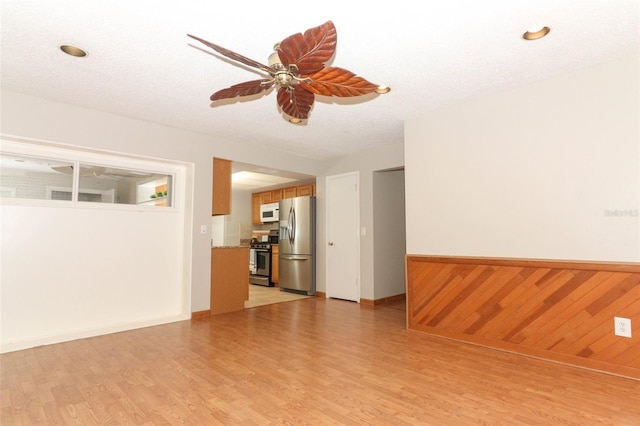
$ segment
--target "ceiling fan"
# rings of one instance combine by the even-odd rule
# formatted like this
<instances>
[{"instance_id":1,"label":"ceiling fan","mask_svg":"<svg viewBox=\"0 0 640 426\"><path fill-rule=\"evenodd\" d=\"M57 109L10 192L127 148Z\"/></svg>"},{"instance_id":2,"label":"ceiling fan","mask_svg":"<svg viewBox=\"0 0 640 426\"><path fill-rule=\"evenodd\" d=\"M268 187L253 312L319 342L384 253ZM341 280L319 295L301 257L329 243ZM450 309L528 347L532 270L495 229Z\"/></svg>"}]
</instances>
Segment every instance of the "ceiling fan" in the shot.
<instances>
[{"instance_id":1,"label":"ceiling fan","mask_svg":"<svg viewBox=\"0 0 640 426\"><path fill-rule=\"evenodd\" d=\"M375 92L380 94L389 92L390 88L374 84L348 70L337 67L326 67L325 65L334 55L337 43L337 31L331 20L322 25L309 29L302 34L298 33L290 36L274 46L274 52L268 57L268 66L190 34L188 36L202 43L228 58L257 69L269 74L262 79L243 82L216 92L209 98L213 101L263 93L274 86L278 87L277 102L283 113L290 117L289 122L299 123L307 119L315 99L315 95L346 97L360 96Z\"/></svg>"}]
</instances>

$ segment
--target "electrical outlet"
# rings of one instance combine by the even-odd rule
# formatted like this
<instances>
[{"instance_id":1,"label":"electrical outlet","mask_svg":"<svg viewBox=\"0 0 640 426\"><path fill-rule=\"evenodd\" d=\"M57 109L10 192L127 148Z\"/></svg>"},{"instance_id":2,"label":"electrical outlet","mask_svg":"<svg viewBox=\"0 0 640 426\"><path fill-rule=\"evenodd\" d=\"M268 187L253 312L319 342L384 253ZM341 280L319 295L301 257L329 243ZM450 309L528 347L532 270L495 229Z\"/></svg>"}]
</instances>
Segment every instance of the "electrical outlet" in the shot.
<instances>
[{"instance_id":1,"label":"electrical outlet","mask_svg":"<svg viewBox=\"0 0 640 426\"><path fill-rule=\"evenodd\" d=\"M615 335L625 337L632 338L631 329L631 319L627 318L618 317L614 317L614 331Z\"/></svg>"},{"instance_id":2,"label":"electrical outlet","mask_svg":"<svg viewBox=\"0 0 640 426\"><path fill-rule=\"evenodd\" d=\"M207 226L205 225L201 225L200 232L202 235L206 235L207 233Z\"/></svg>"}]
</instances>

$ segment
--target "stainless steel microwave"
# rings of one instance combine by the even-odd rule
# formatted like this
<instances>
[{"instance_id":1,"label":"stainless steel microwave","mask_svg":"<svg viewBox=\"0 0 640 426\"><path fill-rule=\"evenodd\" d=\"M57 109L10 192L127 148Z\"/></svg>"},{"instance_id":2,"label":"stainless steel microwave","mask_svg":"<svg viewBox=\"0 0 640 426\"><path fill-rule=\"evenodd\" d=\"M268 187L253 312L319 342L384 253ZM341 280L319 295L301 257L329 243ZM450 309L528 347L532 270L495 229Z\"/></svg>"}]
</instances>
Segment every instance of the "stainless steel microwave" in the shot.
<instances>
[{"instance_id":1,"label":"stainless steel microwave","mask_svg":"<svg viewBox=\"0 0 640 426\"><path fill-rule=\"evenodd\" d=\"M271 203L267 204L262 204L260 207L260 218L261 222L275 222L279 221L279 203Z\"/></svg>"}]
</instances>

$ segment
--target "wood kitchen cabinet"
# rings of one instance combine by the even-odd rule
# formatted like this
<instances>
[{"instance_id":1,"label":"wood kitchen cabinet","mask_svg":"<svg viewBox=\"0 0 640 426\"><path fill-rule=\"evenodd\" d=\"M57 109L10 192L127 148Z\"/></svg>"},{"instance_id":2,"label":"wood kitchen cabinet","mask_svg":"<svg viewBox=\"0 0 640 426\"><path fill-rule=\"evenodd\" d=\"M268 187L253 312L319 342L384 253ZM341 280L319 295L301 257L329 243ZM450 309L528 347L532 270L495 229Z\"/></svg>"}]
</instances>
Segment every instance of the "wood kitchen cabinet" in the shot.
<instances>
[{"instance_id":1,"label":"wood kitchen cabinet","mask_svg":"<svg viewBox=\"0 0 640 426\"><path fill-rule=\"evenodd\" d=\"M315 183L307 183L309 184L304 184L290 187L282 188L282 198L284 199L289 198L293 198L301 196L315 196Z\"/></svg>"},{"instance_id":2,"label":"wood kitchen cabinet","mask_svg":"<svg viewBox=\"0 0 640 426\"><path fill-rule=\"evenodd\" d=\"M284 199L291 198L295 198L297 195L297 188L295 187L286 187L288 188L283 188L282 193L283 191L283 197Z\"/></svg>"},{"instance_id":3,"label":"wood kitchen cabinet","mask_svg":"<svg viewBox=\"0 0 640 426\"><path fill-rule=\"evenodd\" d=\"M232 170L231 166L232 162L229 160L217 158L213 158L213 179L212 202L212 215L226 215L231 214L231 178Z\"/></svg>"},{"instance_id":4,"label":"wood kitchen cabinet","mask_svg":"<svg viewBox=\"0 0 640 426\"><path fill-rule=\"evenodd\" d=\"M267 191L265 192L261 192L260 194L261 200L261 204L268 204L273 202L272 199L272 193L271 191Z\"/></svg>"},{"instance_id":5,"label":"wood kitchen cabinet","mask_svg":"<svg viewBox=\"0 0 640 426\"><path fill-rule=\"evenodd\" d=\"M249 275L248 271L249 261L249 247L215 247L211 249L211 274L210 307L212 315L236 311L244 309L244 303L249 297Z\"/></svg>"},{"instance_id":6,"label":"wood kitchen cabinet","mask_svg":"<svg viewBox=\"0 0 640 426\"><path fill-rule=\"evenodd\" d=\"M304 185L301 185L297 186L297 196L315 196L315 184L308 184Z\"/></svg>"},{"instance_id":7,"label":"wood kitchen cabinet","mask_svg":"<svg viewBox=\"0 0 640 426\"><path fill-rule=\"evenodd\" d=\"M272 281L276 287L278 286L279 264L279 248L278 244L271 244L272 251L271 258L272 263L271 270L272 277Z\"/></svg>"},{"instance_id":8,"label":"wood kitchen cabinet","mask_svg":"<svg viewBox=\"0 0 640 426\"><path fill-rule=\"evenodd\" d=\"M282 198L282 189L274 189L276 190L265 191L258 194L260 194L261 204L266 204L279 202Z\"/></svg>"},{"instance_id":9,"label":"wood kitchen cabinet","mask_svg":"<svg viewBox=\"0 0 640 426\"><path fill-rule=\"evenodd\" d=\"M260 225L261 223L260 213L261 197L260 193L253 193L252 196L252 224L255 225Z\"/></svg>"},{"instance_id":10,"label":"wood kitchen cabinet","mask_svg":"<svg viewBox=\"0 0 640 426\"><path fill-rule=\"evenodd\" d=\"M271 190L271 202L278 202L283 198L282 195L282 189Z\"/></svg>"}]
</instances>

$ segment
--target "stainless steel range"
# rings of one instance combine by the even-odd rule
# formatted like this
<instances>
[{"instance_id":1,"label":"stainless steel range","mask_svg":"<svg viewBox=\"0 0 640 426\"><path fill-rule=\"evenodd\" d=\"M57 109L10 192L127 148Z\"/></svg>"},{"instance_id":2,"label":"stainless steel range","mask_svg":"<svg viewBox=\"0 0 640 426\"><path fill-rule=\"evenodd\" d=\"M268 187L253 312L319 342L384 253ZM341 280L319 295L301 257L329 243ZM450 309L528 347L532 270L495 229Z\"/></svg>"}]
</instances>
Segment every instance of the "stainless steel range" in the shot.
<instances>
[{"instance_id":1,"label":"stainless steel range","mask_svg":"<svg viewBox=\"0 0 640 426\"><path fill-rule=\"evenodd\" d=\"M253 284L272 287L273 283L271 279L272 253L271 244L266 242L255 242L250 244L250 275L249 280L250 284Z\"/></svg>"},{"instance_id":2,"label":"stainless steel range","mask_svg":"<svg viewBox=\"0 0 640 426\"><path fill-rule=\"evenodd\" d=\"M272 262L274 261L272 258L272 242L277 244L279 231L277 230L273 230L269 232L268 241L259 242L257 241L251 242L250 247L250 258L249 269L250 275L249 280L250 284L272 287L274 286L272 279ZM279 260L275 259L276 263Z\"/></svg>"}]
</instances>

